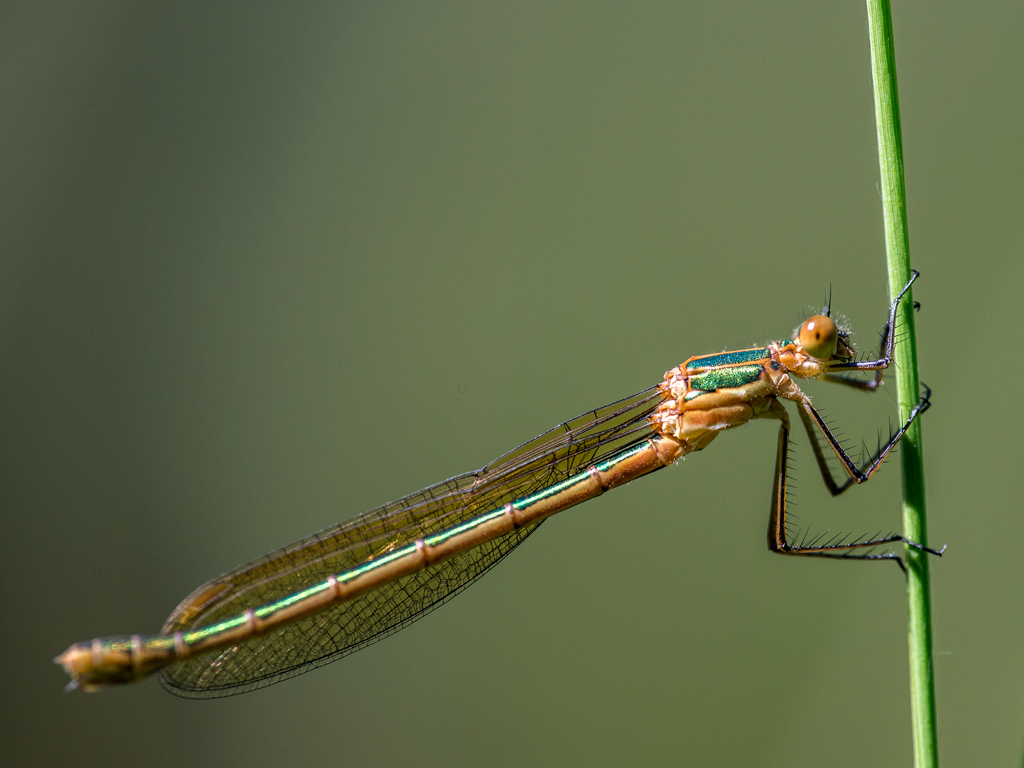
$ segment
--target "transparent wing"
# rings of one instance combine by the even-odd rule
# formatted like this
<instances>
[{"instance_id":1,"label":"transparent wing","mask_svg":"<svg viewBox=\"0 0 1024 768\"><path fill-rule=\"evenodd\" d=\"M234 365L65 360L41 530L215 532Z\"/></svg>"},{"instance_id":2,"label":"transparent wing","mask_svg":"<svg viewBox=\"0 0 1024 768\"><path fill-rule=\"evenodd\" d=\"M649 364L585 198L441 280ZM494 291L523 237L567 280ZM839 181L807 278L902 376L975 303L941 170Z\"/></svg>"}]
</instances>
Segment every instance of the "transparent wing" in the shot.
<instances>
[{"instance_id":1,"label":"transparent wing","mask_svg":"<svg viewBox=\"0 0 1024 768\"><path fill-rule=\"evenodd\" d=\"M653 433L647 417L662 398L656 387L565 422L473 473L457 476L344 522L240 567L198 588L176 608L161 630L164 635L210 625L280 599L424 537L437 533L553 484ZM197 698L226 696L262 687L316 668L396 632L445 602L486 572L538 527L532 526L505 535L427 569L389 583L373 591L247 643L199 655L167 667L161 673L162 685L176 695Z\"/></svg>"}]
</instances>

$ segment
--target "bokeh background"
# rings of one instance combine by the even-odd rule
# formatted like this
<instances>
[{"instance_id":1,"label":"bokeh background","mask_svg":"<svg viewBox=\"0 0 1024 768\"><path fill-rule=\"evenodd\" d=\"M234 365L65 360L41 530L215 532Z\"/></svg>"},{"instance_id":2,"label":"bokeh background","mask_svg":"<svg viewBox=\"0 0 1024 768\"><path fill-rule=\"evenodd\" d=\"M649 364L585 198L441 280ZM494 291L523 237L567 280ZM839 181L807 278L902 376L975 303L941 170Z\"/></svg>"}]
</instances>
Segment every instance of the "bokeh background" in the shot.
<instances>
[{"instance_id":1,"label":"bokeh background","mask_svg":"<svg viewBox=\"0 0 1024 768\"><path fill-rule=\"evenodd\" d=\"M151 682L95 695L63 693L64 675L49 660L72 642L106 634L156 631L179 600L207 578L313 531L491 459L563 420L649 386L686 357L785 337L831 285L836 311L850 318L863 348L873 348L885 314L886 288L865 10L861 3L201 3L123 2L7 2L0 17L0 387L0 500L3 519L0 758L4 765L716 765L803 766L911 763L903 584L894 566L781 559L764 548L776 425L753 423L677 466L557 517L466 594L398 635L322 670L250 695L212 702L179 701ZM894 7L906 164L922 378L935 392L924 427L932 542L950 548L932 567L940 753L945 765L1016 765L1024 738L1024 517L1021 513L1020 304L1024 284L1023 13L1017 1L938 5L917 0ZM798 434L796 511L811 531L871 532L899 528L898 462L837 502L826 497ZM859 445L896 417L892 391L872 397L811 384L812 395Z\"/></svg>"}]
</instances>

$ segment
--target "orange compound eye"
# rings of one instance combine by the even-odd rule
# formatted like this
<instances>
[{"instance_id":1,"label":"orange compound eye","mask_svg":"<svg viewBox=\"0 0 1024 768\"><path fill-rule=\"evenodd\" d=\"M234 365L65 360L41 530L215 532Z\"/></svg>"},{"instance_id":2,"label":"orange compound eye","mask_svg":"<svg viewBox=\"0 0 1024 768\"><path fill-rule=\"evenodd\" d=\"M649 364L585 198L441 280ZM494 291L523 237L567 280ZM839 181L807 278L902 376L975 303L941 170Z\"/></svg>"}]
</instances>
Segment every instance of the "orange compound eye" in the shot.
<instances>
[{"instance_id":1,"label":"orange compound eye","mask_svg":"<svg viewBox=\"0 0 1024 768\"><path fill-rule=\"evenodd\" d=\"M832 357L837 350L838 338L838 328L832 319L823 315L819 315L809 318L801 327L799 333L799 341L805 352L816 359L822 360Z\"/></svg>"}]
</instances>

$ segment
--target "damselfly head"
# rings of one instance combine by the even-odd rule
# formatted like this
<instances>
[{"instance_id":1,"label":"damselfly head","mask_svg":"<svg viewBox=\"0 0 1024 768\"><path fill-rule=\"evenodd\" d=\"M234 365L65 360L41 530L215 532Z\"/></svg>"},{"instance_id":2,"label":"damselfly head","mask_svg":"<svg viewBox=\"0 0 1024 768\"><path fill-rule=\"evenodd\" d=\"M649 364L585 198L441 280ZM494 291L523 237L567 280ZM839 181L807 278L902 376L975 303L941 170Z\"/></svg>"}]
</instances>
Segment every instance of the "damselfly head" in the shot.
<instances>
[{"instance_id":1,"label":"damselfly head","mask_svg":"<svg viewBox=\"0 0 1024 768\"><path fill-rule=\"evenodd\" d=\"M856 354L848 330L826 315L815 315L804 322L795 332L794 338L808 355L820 361L848 361L854 359Z\"/></svg>"},{"instance_id":2,"label":"damselfly head","mask_svg":"<svg viewBox=\"0 0 1024 768\"><path fill-rule=\"evenodd\" d=\"M836 353L839 346L839 330L835 322L826 315L816 315L805 321L801 326L796 337L806 353L817 360L826 360L832 358Z\"/></svg>"}]
</instances>

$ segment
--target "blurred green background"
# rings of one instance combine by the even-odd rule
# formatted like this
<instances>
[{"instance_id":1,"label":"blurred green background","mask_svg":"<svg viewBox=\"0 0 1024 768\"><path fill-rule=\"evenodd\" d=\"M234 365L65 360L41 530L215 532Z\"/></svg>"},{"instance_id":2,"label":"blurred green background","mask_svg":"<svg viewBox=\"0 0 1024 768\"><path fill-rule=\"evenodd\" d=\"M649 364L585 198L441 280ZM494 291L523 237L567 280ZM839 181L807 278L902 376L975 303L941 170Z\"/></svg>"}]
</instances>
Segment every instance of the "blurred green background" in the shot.
<instances>
[{"instance_id":1,"label":"blurred green background","mask_svg":"<svg viewBox=\"0 0 1024 768\"><path fill-rule=\"evenodd\" d=\"M903 582L893 566L780 559L764 547L776 425L755 423L670 469L557 517L470 591L400 634L325 669L253 694L209 703L178 700L151 682L95 695L63 694L64 674L49 661L71 642L114 633L151 632L192 588L224 570L328 525L491 459L563 420L649 386L686 357L785 337L831 284L835 309L851 319L863 349L874 348L887 301L865 8L855 3L146 3L115 1L6 3L0 22L0 356L2 360L1 761L6 765L714 765L803 766L911 763ZM1024 736L1024 518L1020 513L1020 297L1024 286L1023 15L1019 1L940 5L916 1L894 7L904 137L922 378L935 392L924 427L932 542L950 548L932 567L940 754L946 765L1017 765ZM804 440L797 434L797 512L810 530L860 533L899 527L898 462L835 503L822 490ZM873 397L811 384L810 391L858 445L896 416L892 391Z\"/></svg>"}]
</instances>

